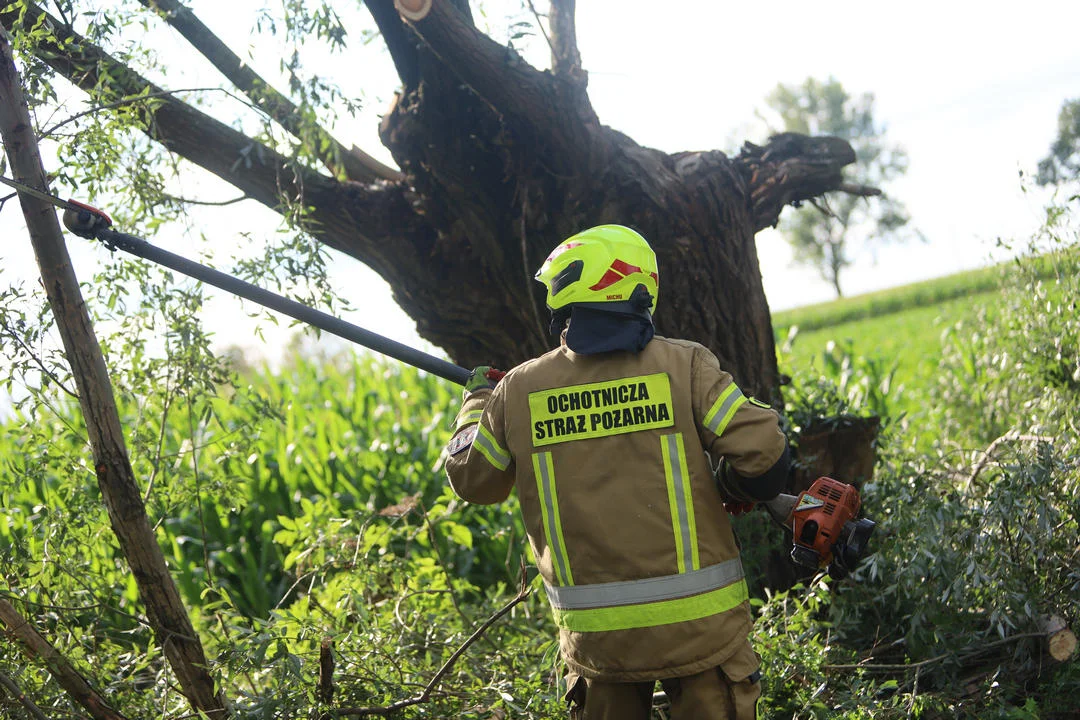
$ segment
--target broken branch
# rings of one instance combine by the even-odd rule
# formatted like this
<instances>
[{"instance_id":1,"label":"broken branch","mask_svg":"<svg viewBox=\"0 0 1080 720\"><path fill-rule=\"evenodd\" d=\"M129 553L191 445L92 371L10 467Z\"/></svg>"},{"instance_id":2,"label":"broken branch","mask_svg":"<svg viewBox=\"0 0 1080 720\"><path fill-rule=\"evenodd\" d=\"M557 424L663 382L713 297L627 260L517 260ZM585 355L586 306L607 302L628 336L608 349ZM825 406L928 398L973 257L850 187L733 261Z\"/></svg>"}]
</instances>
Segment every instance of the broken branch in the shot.
<instances>
[{"instance_id":1,"label":"broken branch","mask_svg":"<svg viewBox=\"0 0 1080 720\"><path fill-rule=\"evenodd\" d=\"M327 704L331 703L333 699L334 689L333 676L335 664L332 638L324 637L321 642L320 647L318 694L320 701Z\"/></svg>"},{"instance_id":2,"label":"broken branch","mask_svg":"<svg viewBox=\"0 0 1080 720\"><path fill-rule=\"evenodd\" d=\"M755 232L776 225L783 208L787 205L817 197L827 192L837 190L845 185L841 172L844 167L856 161L855 152L847 141L834 137L812 137L795 133L781 133L771 137L765 147L746 142L734 162L740 168L749 185ZM858 186L848 184L853 189Z\"/></svg>"},{"instance_id":3,"label":"broken branch","mask_svg":"<svg viewBox=\"0 0 1080 720\"><path fill-rule=\"evenodd\" d=\"M97 720L128 720L123 715L112 708L87 682L83 677L62 654L35 630L7 600L0 599L0 625L7 629L4 634L18 643L29 658L43 663L48 669L50 674L72 699L86 710Z\"/></svg>"},{"instance_id":4,"label":"broken branch","mask_svg":"<svg viewBox=\"0 0 1080 720\"><path fill-rule=\"evenodd\" d=\"M881 196L883 193L881 189L867 185L854 183L841 183L837 189L839 191L847 194L864 197L868 197Z\"/></svg>"},{"instance_id":5,"label":"broken branch","mask_svg":"<svg viewBox=\"0 0 1080 720\"><path fill-rule=\"evenodd\" d=\"M473 643L477 640L496 622L517 605L526 599L530 593L527 586L525 573L523 567L518 593L512 600L490 617L478 628L469 637L447 660L431 679L419 696L394 703L388 706L382 706L347 708L339 708L335 711L338 715L355 716L388 716L404 708L427 702L444 676L451 670L458 660Z\"/></svg>"},{"instance_id":6,"label":"broken branch","mask_svg":"<svg viewBox=\"0 0 1080 720\"><path fill-rule=\"evenodd\" d=\"M306 129L304 120L296 105L262 78L210 30L191 10L175 0L139 0L143 6L158 11L162 18L175 29L223 75L288 132L306 145L334 174L341 173L351 180L366 181L381 179L397 181L404 177L400 172L381 163L354 146L349 150L320 126Z\"/></svg>"}]
</instances>

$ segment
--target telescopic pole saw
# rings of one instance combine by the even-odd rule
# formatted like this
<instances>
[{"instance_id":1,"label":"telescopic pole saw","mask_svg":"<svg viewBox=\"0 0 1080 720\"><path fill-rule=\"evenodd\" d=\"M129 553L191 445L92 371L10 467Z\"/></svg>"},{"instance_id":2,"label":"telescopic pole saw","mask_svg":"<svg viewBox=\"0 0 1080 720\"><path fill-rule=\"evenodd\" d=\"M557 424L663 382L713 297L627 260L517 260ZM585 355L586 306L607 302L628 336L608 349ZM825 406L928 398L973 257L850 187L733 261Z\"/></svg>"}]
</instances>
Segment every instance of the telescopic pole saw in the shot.
<instances>
[{"instance_id":1,"label":"telescopic pole saw","mask_svg":"<svg viewBox=\"0 0 1080 720\"><path fill-rule=\"evenodd\" d=\"M97 234L97 238L111 248L116 248L166 267L286 315L460 385L465 385L471 374L469 370L416 349L232 276L157 247L140 238L110 229L104 229Z\"/></svg>"},{"instance_id":2,"label":"telescopic pole saw","mask_svg":"<svg viewBox=\"0 0 1080 720\"><path fill-rule=\"evenodd\" d=\"M66 227L80 237L99 240L111 250L118 249L158 264L321 329L325 331L460 385L465 385L471 375L471 371L348 322L209 267L157 247L141 238L114 230L109 216L96 208L71 200L64 200L19 182L0 176L0 181L17 189L49 202L65 210L63 220Z\"/></svg>"}]
</instances>

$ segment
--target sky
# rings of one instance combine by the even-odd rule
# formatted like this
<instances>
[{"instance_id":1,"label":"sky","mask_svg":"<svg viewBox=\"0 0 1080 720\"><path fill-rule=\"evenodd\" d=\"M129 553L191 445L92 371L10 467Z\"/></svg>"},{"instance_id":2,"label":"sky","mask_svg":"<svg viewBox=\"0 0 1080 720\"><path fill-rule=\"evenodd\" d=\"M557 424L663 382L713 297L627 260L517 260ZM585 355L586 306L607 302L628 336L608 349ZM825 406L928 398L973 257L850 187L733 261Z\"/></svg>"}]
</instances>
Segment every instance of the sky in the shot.
<instances>
[{"instance_id":1,"label":"sky","mask_svg":"<svg viewBox=\"0 0 1080 720\"><path fill-rule=\"evenodd\" d=\"M1025 193L1020 177L1048 153L1062 101L1080 96L1080 45L1074 38L1080 23L1080 2L976 3L972 2L826 3L628 2L624 0L577 2L577 33L584 66L589 73L589 94L601 120L645 145L665 151L735 149L744 140L765 141L765 128L756 115L777 83L796 84L811 76L838 79L852 95L874 93L876 119L887 127L887 139L906 148L911 166L905 177L884 189L904 203L927 242L882 247L858 256L842 277L847 294L856 294L979 267L1008 255L996 247L997 238L1024 239L1038 226L1046 193L1033 189ZM399 83L378 40L327 62L327 70L352 69L335 75L366 104L359 118L338 124L334 134L390 164L392 160L377 139L377 124ZM378 333L434 352L416 334L413 322L392 302L387 284L352 258L334 256L332 281L356 309L345 318ZM811 269L793 266L787 245L776 230L758 234L759 256L768 303L775 311L830 300L834 291ZM205 317L222 345L239 344L272 360L291 332L249 317L236 300L214 290ZM278 220L270 210L248 203L194 214L196 229L227 246L243 232L271 238ZM11 203L0 212L0 285L35 275L19 210ZM193 0L189 5L211 28L241 52L250 45L251 3L235 2L223 13L221 3ZM478 14L498 40L509 37L509 1L489 0ZM154 242L191 257L204 250L190 234L167 230ZM171 87L200 85L213 76L196 56L168 83ZM237 194L222 183L191 176L180 190L221 198ZM103 250L70 244L80 279L89 279ZM191 53L166 27L153 40L160 53ZM252 65L273 78L278 56L255 45ZM538 64L548 61L542 38L535 37L521 45L526 58ZM264 331L265 343L253 334L257 323Z\"/></svg>"}]
</instances>

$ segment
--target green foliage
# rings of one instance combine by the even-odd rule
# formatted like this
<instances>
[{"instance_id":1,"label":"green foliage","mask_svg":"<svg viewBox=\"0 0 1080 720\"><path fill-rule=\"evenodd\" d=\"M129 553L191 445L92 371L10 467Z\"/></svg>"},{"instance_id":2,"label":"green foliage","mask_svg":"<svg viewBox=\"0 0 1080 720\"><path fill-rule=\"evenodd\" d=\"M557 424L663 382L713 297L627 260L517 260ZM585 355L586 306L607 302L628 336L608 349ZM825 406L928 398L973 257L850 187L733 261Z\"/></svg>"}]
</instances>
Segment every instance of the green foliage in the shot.
<instances>
[{"instance_id":1,"label":"green foliage","mask_svg":"<svg viewBox=\"0 0 1080 720\"><path fill-rule=\"evenodd\" d=\"M790 132L829 135L847 140L855 151L856 163L848 182L877 188L907 172L907 155L901 148L885 143L884 128L876 124L873 115L873 96L869 93L853 99L834 77L824 82L809 77L801 86L780 85L768 96L767 105L780 117L782 130ZM885 194L871 200L854 193L834 193L818 207L799 210L784 220L781 229L794 250L796 261L817 269L823 279L832 284L838 296L842 294L840 278L843 270L851 264L851 243L857 239L881 241L904 239L909 217L903 205Z\"/></svg>"},{"instance_id":2,"label":"green foliage","mask_svg":"<svg viewBox=\"0 0 1080 720\"><path fill-rule=\"evenodd\" d=\"M940 413L936 421L945 436L969 434L981 443L988 443L1012 429L1044 434L1053 427L1058 432L1076 433L1076 424L1059 424L1073 415L1060 409L1076 407L1080 396L1080 314L1076 311L1080 295L1080 253L1074 221L1062 206L1049 208L1045 224L1008 277L1005 294L971 323L953 327L944 344L946 365L933 390ZM995 322L986 322L991 311Z\"/></svg>"},{"instance_id":3,"label":"green foliage","mask_svg":"<svg viewBox=\"0 0 1080 720\"><path fill-rule=\"evenodd\" d=\"M191 186L190 168L150 139L154 135L151 111L168 95L211 108L226 101L253 142L234 157L235 164L251 164L260 143L281 153L293 166L322 167L319 156L331 142L326 130L339 116L353 116L359 108L358 99L310 71L304 62L343 50L347 24L362 7L339 12L330 4L289 2L260 11L255 29L265 35L259 42L279 46L280 70L288 78L290 99L299 109L295 139L284 135L270 114L248 104L237 110L234 95L213 88L183 89L171 84L167 91L120 96L114 87L116 79L103 67L96 68L97 85L88 90L86 107L57 120L57 104L67 92L65 80L56 85L56 73L38 58L50 54L40 49L45 43L69 44L59 38L72 30L107 49L116 61L154 82L176 75L176 68L163 64L153 43L146 42L147 32L161 29L150 10L130 0L101 4L73 0L56 4L62 28L42 22L29 29L16 28L12 42L19 56L36 134L46 156L56 156L49 169L57 194L64 195L63 187L75 189L74 197L107 207L113 219L128 232L151 239L160 229L191 230L189 211L198 205L236 202L203 192L197 198L175 195L177 185ZM327 281L326 249L310 237L308 209L285 192L278 199L282 225L280 234L251 255L234 259L233 273L255 283L270 285L303 302L330 308L338 305ZM372 32L358 30L356 34L368 39Z\"/></svg>"},{"instance_id":4,"label":"green foliage","mask_svg":"<svg viewBox=\"0 0 1080 720\"><path fill-rule=\"evenodd\" d=\"M862 356L855 354L853 343L849 340L842 345L829 341L820 356L822 364L820 371L811 363L814 372L802 372L789 393L785 409L785 416L792 432L797 433L823 420L830 419L840 422L853 415L862 414L888 419L899 419L900 414L894 411L893 404L900 395L900 390L894 390L894 378L897 367L896 361L876 356ZM787 361L782 353L781 360Z\"/></svg>"},{"instance_id":5,"label":"green foliage","mask_svg":"<svg viewBox=\"0 0 1080 720\"><path fill-rule=\"evenodd\" d=\"M229 480L233 492L227 503L211 507L204 518L182 515L165 522L182 582L192 603L198 600L204 552L209 558L209 569L239 609L254 617L263 617L287 600L288 589L304 579L283 529L288 518L303 517L313 512L312 502L331 518L360 518L381 512L401 515L403 526L409 528L408 543L438 553L450 569L483 585L512 581L518 570L513 542L523 536L512 505L499 508L462 507L448 494L437 458L448 437L456 394L432 378L420 378L416 371L369 359L344 358L322 366L300 361L279 374L251 378L260 389L261 405L237 404L234 399L216 401L216 427L198 438L205 448L199 462ZM272 407L274 415L261 422L253 412ZM411 518L424 518L416 528ZM408 554L405 546L391 549ZM241 433L244 447L237 451Z\"/></svg>"},{"instance_id":6,"label":"green foliage","mask_svg":"<svg viewBox=\"0 0 1080 720\"><path fill-rule=\"evenodd\" d=\"M1052 144L1048 155L1038 163L1037 182L1041 185L1055 184L1070 180L1080 179L1080 98L1064 101L1058 117L1058 134Z\"/></svg>"},{"instance_id":7,"label":"green foliage","mask_svg":"<svg viewBox=\"0 0 1080 720\"><path fill-rule=\"evenodd\" d=\"M938 386L942 377L941 362L948 355L951 367L974 378L980 372L975 365L986 349L977 347L985 339L972 329L997 327L1003 311L1002 286L1019 283L1021 272L1032 282L1041 280L1045 284L1060 274L1053 253L1036 253L1026 260L1022 268L1013 262L864 295L774 314L780 363L787 374L796 374L796 369L810 372L810 385L820 376L837 378L834 367L875 364L888 371L888 414L879 407L872 412L906 425L934 426L937 415L930 388ZM971 397L966 388L970 381L963 381L947 401L950 407L966 404ZM856 377L847 381L881 388L880 380ZM922 433L921 446L929 448L936 439L936 433ZM976 382L971 391L977 395L987 390ZM986 430L1002 429L990 419ZM868 369L868 375L886 377Z\"/></svg>"},{"instance_id":8,"label":"green foliage","mask_svg":"<svg viewBox=\"0 0 1080 720\"><path fill-rule=\"evenodd\" d=\"M790 594L773 597L763 606L757 632L766 665L775 673L767 701L780 716L861 717L1065 718L1073 711L1080 682L1077 662L1047 664L1039 638L1041 620L1059 613L1075 628L1080 575L1076 567L1076 539L1080 534L1080 443L1077 382L1080 372L1076 303L1080 300L1080 242L1066 208L1050 207L1043 228L1003 282L990 310L973 309L963 322L950 325L942 337L936 384L911 390L923 407L915 422L891 425L874 482L863 486L864 513L879 523L869 555L853 581L811 586L810 596ZM827 351L822 368L796 365L788 412L793 421L826 410L862 413L882 401L850 389L875 385L882 374L867 360L878 339L856 335L836 358L837 345ZM880 385L885 402L895 403L895 391ZM882 333L898 332L891 314ZM792 621L802 631L790 647Z\"/></svg>"},{"instance_id":9,"label":"green foliage","mask_svg":"<svg viewBox=\"0 0 1080 720\"><path fill-rule=\"evenodd\" d=\"M324 637L333 641L339 687L334 705L385 705L414 695L487 616L506 602L517 579L522 532L516 506L464 507L447 491L438 462L459 397L457 391L434 378L370 357L343 356L317 361L298 359L280 372L251 375L251 388L237 383L180 391L149 371L141 375L141 402L121 405L126 427L133 427L132 458L147 495L163 549L228 696L236 700L239 717L272 717L325 706L317 691L319 649ZM139 616L142 605L109 528L86 456L84 432L72 402L54 396L51 406L11 417L4 433L0 553L4 557L2 595L13 602L78 665L93 664L90 681L99 688L118 687L121 709L131 716L162 715L153 698L170 678ZM538 658L554 664L553 633L539 594L518 607L469 651L414 717L488 717L496 708L523 717L551 717L556 697L551 674L534 668ZM24 668L17 674L39 703L51 698L55 708L71 708L40 668L28 668L12 646L1 647L0 669ZM183 703L176 699L165 706L166 717L185 713ZM140 696L124 679L137 677L145 692Z\"/></svg>"}]
</instances>

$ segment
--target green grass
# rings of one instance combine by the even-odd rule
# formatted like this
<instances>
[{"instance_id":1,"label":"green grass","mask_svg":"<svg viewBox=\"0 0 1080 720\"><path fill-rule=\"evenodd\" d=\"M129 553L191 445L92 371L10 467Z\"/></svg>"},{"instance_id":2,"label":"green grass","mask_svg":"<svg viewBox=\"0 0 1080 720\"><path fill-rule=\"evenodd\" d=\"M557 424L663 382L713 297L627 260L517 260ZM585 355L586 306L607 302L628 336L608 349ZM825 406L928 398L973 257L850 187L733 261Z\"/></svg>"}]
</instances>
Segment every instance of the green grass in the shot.
<instances>
[{"instance_id":1,"label":"green grass","mask_svg":"<svg viewBox=\"0 0 1080 720\"><path fill-rule=\"evenodd\" d=\"M972 319L978 307L993 300L997 294L997 290L919 306L913 306L884 315L833 324L806 331L800 329L789 342L786 335L780 338L779 347L784 364L802 369L824 368L824 356L832 342L841 348L849 347L852 354L886 361L886 366L896 363L894 386L903 385L905 389L924 387L932 381L941 356L941 334L959 322Z\"/></svg>"},{"instance_id":2,"label":"green grass","mask_svg":"<svg viewBox=\"0 0 1080 720\"><path fill-rule=\"evenodd\" d=\"M1010 266L1005 264L951 275L935 279L837 300L773 313L773 325L778 341L782 343L792 325L797 326L801 332L842 325L853 322L911 310L947 304L950 300L968 298L999 290L1002 274Z\"/></svg>"},{"instance_id":3,"label":"green grass","mask_svg":"<svg viewBox=\"0 0 1080 720\"><path fill-rule=\"evenodd\" d=\"M1016 265L1013 261L998 265L880 291L775 313L772 324L783 372L825 370L828 353L837 359L845 352L850 355L884 362L886 370L896 365L892 383L894 390L902 386L898 404L909 413L918 409L924 391L932 383L942 355L942 334L959 323L973 320L979 307L985 307L989 321L996 317L996 302ZM1034 260L1035 274L1042 279L1054 278L1060 271L1060 255L1047 253Z\"/></svg>"},{"instance_id":4,"label":"green grass","mask_svg":"<svg viewBox=\"0 0 1080 720\"><path fill-rule=\"evenodd\" d=\"M991 318L1005 276L1013 265L1006 264L881 291L776 313L773 322L781 371L791 375L819 375L836 377L836 368L846 354L865 372L869 362L879 368L881 376L874 378L875 383L883 381L889 386L879 388L888 398L888 413L895 420L902 415L915 422L925 413L943 354L942 335L959 324L974 321L980 308L985 307Z\"/></svg>"}]
</instances>

